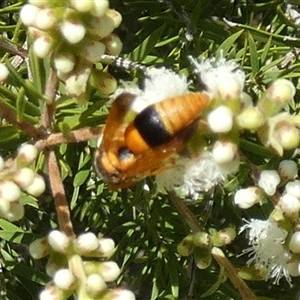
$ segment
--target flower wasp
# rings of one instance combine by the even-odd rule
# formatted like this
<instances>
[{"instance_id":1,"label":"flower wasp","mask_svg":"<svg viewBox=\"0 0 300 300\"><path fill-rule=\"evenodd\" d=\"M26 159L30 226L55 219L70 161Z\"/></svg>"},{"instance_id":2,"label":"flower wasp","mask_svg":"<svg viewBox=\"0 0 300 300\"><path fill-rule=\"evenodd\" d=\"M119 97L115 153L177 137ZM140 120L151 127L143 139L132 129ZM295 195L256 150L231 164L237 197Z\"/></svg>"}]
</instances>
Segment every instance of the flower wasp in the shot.
<instances>
[{"instance_id":1,"label":"flower wasp","mask_svg":"<svg viewBox=\"0 0 300 300\"><path fill-rule=\"evenodd\" d=\"M145 108L134 117L130 118L132 115L131 106L135 99L135 95L128 93L123 93L116 98L112 104L104 129L101 142L96 151L94 164L96 170L113 189L129 187L147 176L155 175L167 169L173 158L184 149L189 139L198 127L200 114L207 106L209 102L209 97L204 93L190 93L165 99L159 102L150 105Z\"/></svg>"}]
</instances>

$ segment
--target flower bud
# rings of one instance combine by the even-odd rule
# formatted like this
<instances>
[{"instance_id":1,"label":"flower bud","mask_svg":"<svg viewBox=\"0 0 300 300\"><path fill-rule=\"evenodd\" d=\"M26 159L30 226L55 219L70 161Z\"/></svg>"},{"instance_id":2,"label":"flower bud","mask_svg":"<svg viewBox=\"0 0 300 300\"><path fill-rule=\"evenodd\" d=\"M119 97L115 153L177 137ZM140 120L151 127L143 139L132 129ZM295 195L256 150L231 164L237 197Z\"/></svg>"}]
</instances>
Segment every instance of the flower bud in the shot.
<instances>
[{"instance_id":1,"label":"flower bud","mask_svg":"<svg viewBox=\"0 0 300 300\"><path fill-rule=\"evenodd\" d=\"M54 230L50 232L47 238L49 244L52 248L55 251L61 253L66 253L70 244L70 240L66 235L66 234L58 230Z\"/></svg>"},{"instance_id":2,"label":"flower bud","mask_svg":"<svg viewBox=\"0 0 300 300\"><path fill-rule=\"evenodd\" d=\"M236 230L230 227L227 227L213 234L212 238L212 242L214 246L221 247L229 244L232 243L236 236Z\"/></svg>"},{"instance_id":3,"label":"flower bud","mask_svg":"<svg viewBox=\"0 0 300 300\"><path fill-rule=\"evenodd\" d=\"M37 197L41 195L45 190L46 189L46 185L44 180L43 177L38 174L35 174L32 184L30 185L25 189L27 193L35 197Z\"/></svg>"},{"instance_id":4,"label":"flower bud","mask_svg":"<svg viewBox=\"0 0 300 300\"><path fill-rule=\"evenodd\" d=\"M295 181L291 181L287 183L285 187L285 191L286 193L294 196L299 199L300 199L300 181L298 180L293 180Z\"/></svg>"},{"instance_id":5,"label":"flower bud","mask_svg":"<svg viewBox=\"0 0 300 300\"><path fill-rule=\"evenodd\" d=\"M97 16L98 17L102 17L107 11L109 7L109 1L107 0L93 0L94 4L94 9L91 11L93 15Z\"/></svg>"},{"instance_id":6,"label":"flower bud","mask_svg":"<svg viewBox=\"0 0 300 300\"><path fill-rule=\"evenodd\" d=\"M106 53L114 56L118 56L120 53L122 49L123 44L122 43L120 39L116 34L112 33L102 41L105 43L106 49Z\"/></svg>"},{"instance_id":7,"label":"flower bud","mask_svg":"<svg viewBox=\"0 0 300 300\"><path fill-rule=\"evenodd\" d=\"M232 129L233 125L233 114L231 110L226 106L222 105L213 110L208 116L208 124L212 131L216 133L223 133L228 132Z\"/></svg>"},{"instance_id":8,"label":"flower bud","mask_svg":"<svg viewBox=\"0 0 300 300\"><path fill-rule=\"evenodd\" d=\"M53 59L54 65L57 71L59 71L63 73L67 73L71 72L74 68L75 67L76 59L74 55L71 53L69 53L65 52L67 53L60 53L56 55L55 56Z\"/></svg>"},{"instance_id":9,"label":"flower bud","mask_svg":"<svg viewBox=\"0 0 300 300\"><path fill-rule=\"evenodd\" d=\"M49 254L49 247L46 238L39 238L32 242L29 246L29 252L32 258L37 259L43 258Z\"/></svg>"},{"instance_id":10,"label":"flower bud","mask_svg":"<svg viewBox=\"0 0 300 300\"><path fill-rule=\"evenodd\" d=\"M0 182L0 198L4 199L10 202L12 202L16 201L20 198L21 194L20 188L15 183L11 181L6 180Z\"/></svg>"},{"instance_id":11,"label":"flower bud","mask_svg":"<svg viewBox=\"0 0 300 300\"><path fill-rule=\"evenodd\" d=\"M105 95L109 95L115 92L116 89L118 84L117 85L117 81L113 76L106 72L102 72L97 70L93 70L90 78L90 82L92 86L99 90L99 92Z\"/></svg>"},{"instance_id":12,"label":"flower bud","mask_svg":"<svg viewBox=\"0 0 300 300\"><path fill-rule=\"evenodd\" d=\"M23 218L25 213L25 210L23 205L18 201L15 201L10 203L10 211L6 212L8 213L3 216L3 217L7 219L7 220L12 222L17 221Z\"/></svg>"},{"instance_id":13,"label":"flower bud","mask_svg":"<svg viewBox=\"0 0 300 300\"><path fill-rule=\"evenodd\" d=\"M18 164L25 165L27 166L33 163L36 159L38 154L38 150L34 145L28 144L24 144L19 148L17 156Z\"/></svg>"},{"instance_id":14,"label":"flower bud","mask_svg":"<svg viewBox=\"0 0 300 300\"><path fill-rule=\"evenodd\" d=\"M73 96L78 97L85 93L88 79L89 79L90 74L91 70L89 67L85 66L86 67L83 66L82 68L75 73L69 76L68 78L65 82L66 86L66 90L68 94Z\"/></svg>"},{"instance_id":15,"label":"flower bud","mask_svg":"<svg viewBox=\"0 0 300 300\"><path fill-rule=\"evenodd\" d=\"M9 71L8 69L4 63L0 63L0 83L1 83L5 82L9 75Z\"/></svg>"},{"instance_id":16,"label":"flower bud","mask_svg":"<svg viewBox=\"0 0 300 300\"><path fill-rule=\"evenodd\" d=\"M80 12L89 12L93 11L94 7L94 2L92 0L88 1L76 0L71 0L70 3L72 7L76 10Z\"/></svg>"},{"instance_id":17,"label":"flower bud","mask_svg":"<svg viewBox=\"0 0 300 300\"><path fill-rule=\"evenodd\" d=\"M293 98L295 94L295 88L291 82L285 79L277 79L274 83L270 85L266 92L264 96L259 100L257 105L260 110L264 112L265 117L273 116L277 113L286 105L290 103Z\"/></svg>"},{"instance_id":18,"label":"flower bud","mask_svg":"<svg viewBox=\"0 0 300 300\"><path fill-rule=\"evenodd\" d=\"M202 269L200 270L207 269L211 264L212 260L212 256L210 252L211 251L203 251L203 249L197 248L195 248L194 255L195 265L196 263L197 268Z\"/></svg>"},{"instance_id":19,"label":"flower bud","mask_svg":"<svg viewBox=\"0 0 300 300\"><path fill-rule=\"evenodd\" d=\"M235 194L234 197L234 203L239 207L243 209L247 209L251 207L257 203L259 203L262 197L262 194L260 189L256 187L249 187L247 188L238 190Z\"/></svg>"},{"instance_id":20,"label":"flower bud","mask_svg":"<svg viewBox=\"0 0 300 300\"><path fill-rule=\"evenodd\" d=\"M63 294L63 293L59 288L52 284L47 284L45 288L45 289L42 290L39 296L39 300L57 300L64 299Z\"/></svg>"},{"instance_id":21,"label":"flower bud","mask_svg":"<svg viewBox=\"0 0 300 300\"><path fill-rule=\"evenodd\" d=\"M279 165L278 170L278 172L281 177L282 178L286 180L290 180L295 178L296 177L298 173L298 169L297 164L295 161L291 160L282 160Z\"/></svg>"},{"instance_id":22,"label":"flower bud","mask_svg":"<svg viewBox=\"0 0 300 300\"><path fill-rule=\"evenodd\" d=\"M94 274L87 276L86 283L86 290L88 294L92 296L96 296L106 289L107 287L105 282L102 277L98 274Z\"/></svg>"},{"instance_id":23,"label":"flower bud","mask_svg":"<svg viewBox=\"0 0 300 300\"><path fill-rule=\"evenodd\" d=\"M115 249L115 245L114 240L113 240L109 238L100 238L99 241L99 246L97 251L98 251L100 255L104 257L108 257L108 256L112 255Z\"/></svg>"},{"instance_id":24,"label":"flower bud","mask_svg":"<svg viewBox=\"0 0 300 300\"><path fill-rule=\"evenodd\" d=\"M249 107L253 107L253 102L252 97L248 94L244 92L242 92L240 96L240 100L242 109L245 109Z\"/></svg>"},{"instance_id":25,"label":"flower bud","mask_svg":"<svg viewBox=\"0 0 300 300\"><path fill-rule=\"evenodd\" d=\"M99 42L92 40L94 41L90 41L88 44L84 46L81 52L81 56L85 58L87 60L92 63L94 63L98 62L105 51L105 44L101 43L103 42Z\"/></svg>"},{"instance_id":26,"label":"flower bud","mask_svg":"<svg viewBox=\"0 0 300 300\"><path fill-rule=\"evenodd\" d=\"M21 8L20 13L20 18L24 25L28 26L32 26L35 25L35 20L36 16L40 10L41 9L36 6L31 4L26 4Z\"/></svg>"},{"instance_id":27,"label":"flower bud","mask_svg":"<svg viewBox=\"0 0 300 300\"><path fill-rule=\"evenodd\" d=\"M53 44L54 42L52 37L48 35L43 35L39 37L33 42L33 50L36 55L40 58L44 58L48 56L52 51Z\"/></svg>"},{"instance_id":28,"label":"flower bud","mask_svg":"<svg viewBox=\"0 0 300 300\"><path fill-rule=\"evenodd\" d=\"M105 37L106 37L112 33L115 28L114 20L110 17L107 15L102 16L104 17L95 17L90 20L90 24L89 29L90 33L96 37L98 39L102 39Z\"/></svg>"},{"instance_id":29,"label":"flower bud","mask_svg":"<svg viewBox=\"0 0 300 300\"><path fill-rule=\"evenodd\" d=\"M111 9L109 9L106 13L113 21L114 22L114 26L115 28L119 27L122 21L122 16L118 11Z\"/></svg>"},{"instance_id":30,"label":"flower bud","mask_svg":"<svg viewBox=\"0 0 300 300\"><path fill-rule=\"evenodd\" d=\"M188 256L192 253L194 249L194 245L193 240L194 238L192 234L191 234L187 236L178 244L177 248L177 252L182 256Z\"/></svg>"},{"instance_id":31,"label":"flower bud","mask_svg":"<svg viewBox=\"0 0 300 300\"><path fill-rule=\"evenodd\" d=\"M300 274L300 263L298 259L293 260L293 259L289 261L288 261L285 267L286 267L287 270L289 274L293 277L298 277Z\"/></svg>"},{"instance_id":32,"label":"flower bud","mask_svg":"<svg viewBox=\"0 0 300 300\"><path fill-rule=\"evenodd\" d=\"M111 298L108 299L112 300L135 300L135 296L131 291L120 288L115 288L117 289L112 290Z\"/></svg>"},{"instance_id":33,"label":"flower bud","mask_svg":"<svg viewBox=\"0 0 300 300\"><path fill-rule=\"evenodd\" d=\"M64 38L71 44L75 44L81 41L84 37L86 33L86 29L83 24L76 20L66 20L62 22L60 26L60 30Z\"/></svg>"},{"instance_id":34,"label":"flower bud","mask_svg":"<svg viewBox=\"0 0 300 300\"><path fill-rule=\"evenodd\" d=\"M236 155L238 149L236 144L229 141L221 141L219 140L215 142L214 147L213 145L212 155L214 159L217 163L227 163L232 161Z\"/></svg>"},{"instance_id":35,"label":"flower bud","mask_svg":"<svg viewBox=\"0 0 300 300\"><path fill-rule=\"evenodd\" d=\"M84 233L78 236L74 244L77 252L78 253L82 255L84 255L96 250L99 246L99 241L95 234L91 232L86 232L88 233Z\"/></svg>"},{"instance_id":36,"label":"flower bud","mask_svg":"<svg viewBox=\"0 0 300 300\"><path fill-rule=\"evenodd\" d=\"M261 187L267 195L272 196L275 194L277 187L280 182L280 177L276 171L274 170L263 170L260 175L260 177L258 183L259 187Z\"/></svg>"},{"instance_id":37,"label":"flower bud","mask_svg":"<svg viewBox=\"0 0 300 300\"><path fill-rule=\"evenodd\" d=\"M47 8L46 8L38 11L38 12L35 19L35 27L36 27L41 30L48 30L52 28L57 25L57 20L53 9Z\"/></svg>"},{"instance_id":38,"label":"flower bud","mask_svg":"<svg viewBox=\"0 0 300 300\"><path fill-rule=\"evenodd\" d=\"M274 136L276 139L285 150L289 150L297 148L299 144L300 140L299 130L296 127L296 126L288 122L284 121L277 123L274 129Z\"/></svg>"},{"instance_id":39,"label":"flower bud","mask_svg":"<svg viewBox=\"0 0 300 300\"><path fill-rule=\"evenodd\" d=\"M105 282L111 282L115 281L118 277L120 275L121 271L118 265L113 261L109 261L105 262L101 262L99 265L99 272Z\"/></svg>"},{"instance_id":40,"label":"flower bud","mask_svg":"<svg viewBox=\"0 0 300 300\"><path fill-rule=\"evenodd\" d=\"M275 102L283 105L283 106L289 103L293 98L296 92L296 90L294 86L291 81L284 79L278 79L270 85L267 91L267 95L271 100Z\"/></svg>"},{"instance_id":41,"label":"flower bud","mask_svg":"<svg viewBox=\"0 0 300 300\"><path fill-rule=\"evenodd\" d=\"M294 253L300 253L300 232L298 231L294 233L291 238L289 244L289 250L293 252Z\"/></svg>"},{"instance_id":42,"label":"flower bud","mask_svg":"<svg viewBox=\"0 0 300 300\"><path fill-rule=\"evenodd\" d=\"M67 290L69 291L74 289L76 279L72 272L68 269L60 269L54 274L53 281L56 286L62 290Z\"/></svg>"},{"instance_id":43,"label":"flower bud","mask_svg":"<svg viewBox=\"0 0 300 300\"><path fill-rule=\"evenodd\" d=\"M193 236L193 242L196 247L204 248L207 249L211 247L211 237L208 233L204 232L196 232Z\"/></svg>"},{"instance_id":44,"label":"flower bud","mask_svg":"<svg viewBox=\"0 0 300 300\"><path fill-rule=\"evenodd\" d=\"M23 189L25 189L27 188L34 182L35 174L33 170L29 168L25 167L18 170L14 175L13 179L16 184Z\"/></svg>"},{"instance_id":45,"label":"flower bud","mask_svg":"<svg viewBox=\"0 0 300 300\"><path fill-rule=\"evenodd\" d=\"M300 209L300 203L299 199L294 196L289 194L286 194L282 196L280 200L280 207L284 215L288 216L289 217L297 217Z\"/></svg>"},{"instance_id":46,"label":"flower bud","mask_svg":"<svg viewBox=\"0 0 300 300\"><path fill-rule=\"evenodd\" d=\"M256 107L250 106L246 108L237 116L237 121L239 126L244 129L252 130L256 130L258 128L263 125L264 121L264 117L260 110Z\"/></svg>"},{"instance_id":47,"label":"flower bud","mask_svg":"<svg viewBox=\"0 0 300 300\"><path fill-rule=\"evenodd\" d=\"M241 85L239 80L238 80L234 77L228 77L230 78L226 78L226 80L220 81L218 83L218 96L222 99L224 100L237 99L240 97L243 87L243 85Z\"/></svg>"}]
</instances>

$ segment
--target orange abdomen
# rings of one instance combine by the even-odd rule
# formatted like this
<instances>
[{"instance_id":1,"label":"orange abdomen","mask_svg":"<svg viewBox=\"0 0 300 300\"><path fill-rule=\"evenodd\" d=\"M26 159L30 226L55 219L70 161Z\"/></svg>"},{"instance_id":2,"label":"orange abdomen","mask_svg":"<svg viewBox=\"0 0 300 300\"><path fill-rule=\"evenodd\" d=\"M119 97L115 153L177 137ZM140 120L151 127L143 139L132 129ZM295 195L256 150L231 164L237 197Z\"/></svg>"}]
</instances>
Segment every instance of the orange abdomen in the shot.
<instances>
[{"instance_id":1,"label":"orange abdomen","mask_svg":"<svg viewBox=\"0 0 300 300\"><path fill-rule=\"evenodd\" d=\"M128 148L134 153L141 153L152 147L159 146L169 141L182 131L187 129L199 116L201 112L205 109L208 104L209 100L208 96L202 93L193 93L167 99L149 106L139 113L131 124L130 123L125 132L125 141Z\"/></svg>"}]
</instances>

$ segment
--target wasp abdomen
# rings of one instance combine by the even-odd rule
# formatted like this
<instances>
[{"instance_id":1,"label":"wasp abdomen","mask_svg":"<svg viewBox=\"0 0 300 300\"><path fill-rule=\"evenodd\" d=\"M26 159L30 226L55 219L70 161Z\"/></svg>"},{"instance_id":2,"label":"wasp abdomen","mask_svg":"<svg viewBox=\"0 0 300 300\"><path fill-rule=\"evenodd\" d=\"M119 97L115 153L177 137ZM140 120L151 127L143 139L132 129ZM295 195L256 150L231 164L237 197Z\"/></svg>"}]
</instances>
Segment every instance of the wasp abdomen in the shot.
<instances>
[{"instance_id":1,"label":"wasp abdomen","mask_svg":"<svg viewBox=\"0 0 300 300\"><path fill-rule=\"evenodd\" d=\"M141 153L152 147L159 146L171 140L178 133L184 130L198 118L202 110L207 106L208 98L205 94L199 93L194 93L171 98L165 100L149 106L145 108L142 112L138 114L132 123L127 127L125 134L125 140L128 147L130 149L135 153Z\"/></svg>"},{"instance_id":2,"label":"wasp abdomen","mask_svg":"<svg viewBox=\"0 0 300 300\"><path fill-rule=\"evenodd\" d=\"M157 109L156 105L151 105L146 108L136 117L134 121L134 125L138 131L141 136L149 146L154 147L162 144L168 141L172 138L172 133L169 132L165 126L163 118L166 117L161 114L161 111Z\"/></svg>"}]
</instances>

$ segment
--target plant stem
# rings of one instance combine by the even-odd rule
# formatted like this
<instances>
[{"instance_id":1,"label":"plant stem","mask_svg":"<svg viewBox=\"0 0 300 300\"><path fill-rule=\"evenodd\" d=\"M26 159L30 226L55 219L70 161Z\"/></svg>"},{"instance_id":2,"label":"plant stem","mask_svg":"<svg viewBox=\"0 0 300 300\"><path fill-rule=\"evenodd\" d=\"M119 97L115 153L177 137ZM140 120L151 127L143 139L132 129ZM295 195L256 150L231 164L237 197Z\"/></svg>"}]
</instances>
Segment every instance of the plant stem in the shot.
<instances>
[{"instance_id":1,"label":"plant stem","mask_svg":"<svg viewBox=\"0 0 300 300\"><path fill-rule=\"evenodd\" d=\"M45 152L46 159L48 170L50 185L55 204L57 214L58 222L60 230L64 232L68 237L76 237L73 230L73 226L71 221L70 212L64 188L60 174L60 172L55 154L53 150Z\"/></svg>"}]
</instances>

